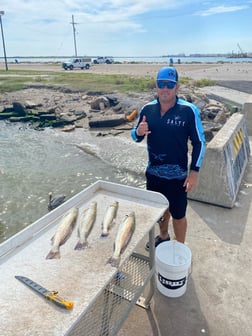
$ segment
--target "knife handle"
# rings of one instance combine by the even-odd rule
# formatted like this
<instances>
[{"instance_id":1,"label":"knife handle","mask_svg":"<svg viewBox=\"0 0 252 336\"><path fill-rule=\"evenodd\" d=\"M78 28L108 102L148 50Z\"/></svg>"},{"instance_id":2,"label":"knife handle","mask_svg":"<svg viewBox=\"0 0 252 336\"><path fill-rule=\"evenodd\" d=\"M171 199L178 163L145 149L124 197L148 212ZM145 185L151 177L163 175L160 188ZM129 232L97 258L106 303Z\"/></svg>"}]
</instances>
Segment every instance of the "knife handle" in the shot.
<instances>
[{"instance_id":1,"label":"knife handle","mask_svg":"<svg viewBox=\"0 0 252 336\"><path fill-rule=\"evenodd\" d=\"M45 294L46 299L50 300L51 301L57 305L62 308L68 309L69 310L73 308L74 303L69 301L65 301L65 300L56 294L59 292L55 291L50 291Z\"/></svg>"}]
</instances>

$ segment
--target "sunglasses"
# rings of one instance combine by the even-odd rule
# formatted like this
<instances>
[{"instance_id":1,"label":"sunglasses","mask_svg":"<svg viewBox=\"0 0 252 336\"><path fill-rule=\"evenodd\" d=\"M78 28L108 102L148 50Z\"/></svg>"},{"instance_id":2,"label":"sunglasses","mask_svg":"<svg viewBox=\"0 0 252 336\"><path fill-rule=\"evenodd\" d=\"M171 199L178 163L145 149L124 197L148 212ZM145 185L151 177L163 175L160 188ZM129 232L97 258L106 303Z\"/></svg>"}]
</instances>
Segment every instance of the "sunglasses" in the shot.
<instances>
[{"instance_id":1,"label":"sunglasses","mask_svg":"<svg viewBox=\"0 0 252 336\"><path fill-rule=\"evenodd\" d=\"M176 82L167 81L169 82L161 81L157 81L157 87L160 89L164 89L166 86L168 89L172 89L176 86Z\"/></svg>"}]
</instances>

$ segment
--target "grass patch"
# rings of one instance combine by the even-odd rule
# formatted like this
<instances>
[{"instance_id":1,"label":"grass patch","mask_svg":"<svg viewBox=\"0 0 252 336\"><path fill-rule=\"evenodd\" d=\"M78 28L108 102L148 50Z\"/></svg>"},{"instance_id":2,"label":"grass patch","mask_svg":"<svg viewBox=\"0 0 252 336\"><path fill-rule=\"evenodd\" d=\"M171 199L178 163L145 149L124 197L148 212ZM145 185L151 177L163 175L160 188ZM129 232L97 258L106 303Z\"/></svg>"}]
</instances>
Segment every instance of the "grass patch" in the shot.
<instances>
[{"instance_id":1,"label":"grass patch","mask_svg":"<svg viewBox=\"0 0 252 336\"><path fill-rule=\"evenodd\" d=\"M112 74L95 74L82 72L82 73L71 71L60 72L50 71L20 70L9 70L7 74L5 70L0 70L0 93L21 90L32 84L38 84L48 86L60 86L73 89L78 89L84 91L97 91L107 93L115 91L123 93L127 93L134 92L138 93L145 92L149 92L155 89L155 78L137 77L128 75ZM193 86L200 87L215 85L215 82L207 79L193 81ZM180 77L180 84L190 84L192 81L189 77Z\"/></svg>"},{"instance_id":2,"label":"grass patch","mask_svg":"<svg viewBox=\"0 0 252 336\"><path fill-rule=\"evenodd\" d=\"M33 77L14 76L0 76L0 93L15 91L23 89L26 87L26 83L33 80Z\"/></svg>"},{"instance_id":3,"label":"grass patch","mask_svg":"<svg viewBox=\"0 0 252 336\"><path fill-rule=\"evenodd\" d=\"M191 78L187 77L180 77L179 79L179 83L182 84L190 84L191 80Z\"/></svg>"},{"instance_id":4,"label":"grass patch","mask_svg":"<svg viewBox=\"0 0 252 336\"><path fill-rule=\"evenodd\" d=\"M206 79L200 79L202 80L197 80L193 81L193 85L197 87L213 86L216 85L216 82L212 80Z\"/></svg>"},{"instance_id":5,"label":"grass patch","mask_svg":"<svg viewBox=\"0 0 252 336\"><path fill-rule=\"evenodd\" d=\"M123 93L132 92L144 92L149 91L155 87L155 81L152 77L148 79L139 77L135 77L124 75L111 75L83 73L65 72L60 73L49 71L41 71L19 70L13 71L12 69L7 75L5 71L0 71L0 92L7 92L19 90L24 88L29 84L36 83L48 85L62 86L87 91L100 91L105 92L118 91Z\"/></svg>"}]
</instances>

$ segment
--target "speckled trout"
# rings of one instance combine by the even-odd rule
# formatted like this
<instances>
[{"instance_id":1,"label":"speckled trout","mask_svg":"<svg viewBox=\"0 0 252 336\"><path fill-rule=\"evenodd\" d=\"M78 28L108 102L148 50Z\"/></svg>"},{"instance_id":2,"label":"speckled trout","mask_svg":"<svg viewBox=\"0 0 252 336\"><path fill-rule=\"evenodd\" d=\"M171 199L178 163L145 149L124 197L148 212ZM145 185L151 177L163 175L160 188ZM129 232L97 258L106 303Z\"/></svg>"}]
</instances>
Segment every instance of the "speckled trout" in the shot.
<instances>
[{"instance_id":1,"label":"speckled trout","mask_svg":"<svg viewBox=\"0 0 252 336\"><path fill-rule=\"evenodd\" d=\"M77 232L79 239L75 247L75 250L79 250L84 249L88 247L88 243L87 239L92 229L96 219L97 206L97 202L93 201L88 208L85 209L79 214L77 222Z\"/></svg>"},{"instance_id":2,"label":"speckled trout","mask_svg":"<svg viewBox=\"0 0 252 336\"><path fill-rule=\"evenodd\" d=\"M115 222L115 219L116 217L119 204L117 201L114 201L106 210L102 223L102 232L101 237L107 237L109 233L109 230Z\"/></svg>"},{"instance_id":3,"label":"speckled trout","mask_svg":"<svg viewBox=\"0 0 252 336\"><path fill-rule=\"evenodd\" d=\"M132 212L131 213L125 216L121 222L119 226L116 238L114 244L114 251L113 255L109 258L108 263L110 263L113 267L117 267L119 266L121 254L123 253L127 246L132 236L135 229L135 214L136 213Z\"/></svg>"},{"instance_id":4,"label":"speckled trout","mask_svg":"<svg viewBox=\"0 0 252 336\"><path fill-rule=\"evenodd\" d=\"M52 247L50 251L46 257L46 259L59 259L60 257L60 246L64 244L70 236L75 225L78 214L78 209L75 207L69 210L63 217L60 222L56 232L54 236L52 238Z\"/></svg>"}]
</instances>

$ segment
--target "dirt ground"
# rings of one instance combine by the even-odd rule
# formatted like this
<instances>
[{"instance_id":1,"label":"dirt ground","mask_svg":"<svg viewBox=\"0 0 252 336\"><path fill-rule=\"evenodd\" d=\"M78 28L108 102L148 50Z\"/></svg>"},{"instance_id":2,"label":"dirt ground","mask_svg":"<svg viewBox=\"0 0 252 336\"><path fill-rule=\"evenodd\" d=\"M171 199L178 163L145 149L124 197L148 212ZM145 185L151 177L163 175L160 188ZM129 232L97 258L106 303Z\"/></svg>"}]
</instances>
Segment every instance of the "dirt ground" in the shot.
<instances>
[{"instance_id":1,"label":"dirt ground","mask_svg":"<svg viewBox=\"0 0 252 336\"><path fill-rule=\"evenodd\" d=\"M251 81L252 75L252 62L234 63L229 63L207 63L193 64L189 63L185 64L174 64L180 76L186 76L196 79L206 78L206 79L230 81L238 80L241 81ZM158 70L162 67L169 65L165 63L149 63L131 64L127 63L119 64L106 64L94 65L88 70L73 70L75 71L92 73L113 74L126 74L132 76L146 76L155 77ZM22 63L16 64L12 63L8 65L9 70L34 70L49 71L47 70L56 71L65 71L62 68L60 63ZM4 70L6 65L2 62L0 64L0 70Z\"/></svg>"}]
</instances>

